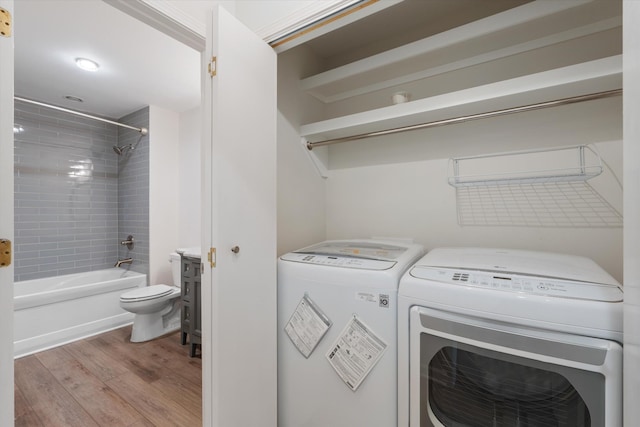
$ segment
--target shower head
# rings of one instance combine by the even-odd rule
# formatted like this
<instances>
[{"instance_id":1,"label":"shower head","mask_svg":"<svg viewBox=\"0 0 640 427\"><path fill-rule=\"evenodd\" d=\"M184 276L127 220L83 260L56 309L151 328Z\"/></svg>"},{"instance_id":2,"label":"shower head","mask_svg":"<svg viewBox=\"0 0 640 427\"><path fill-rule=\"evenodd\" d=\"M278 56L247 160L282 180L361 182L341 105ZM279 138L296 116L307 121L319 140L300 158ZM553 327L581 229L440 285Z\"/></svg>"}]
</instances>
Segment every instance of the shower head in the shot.
<instances>
[{"instance_id":1,"label":"shower head","mask_svg":"<svg viewBox=\"0 0 640 427\"><path fill-rule=\"evenodd\" d=\"M132 148L131 144L127 145L119 146L113 146L113 149L116 154L120 155L124 154L127 150Z\"/></svg>"},{"instance_id":2,"label":"shower head","mask_svg":"<svg viewBox=\"0 0 640 427\"><path fill-rule=\"evenodd\" d=\"M142 138L142 137L146 135L146 131L145 133L142 133L138 139L135 144L130 144L119 146L113 146L113 151L119 155L123 155L128 151L134 151L140 142Z\"/></svg>"}]
</instances>

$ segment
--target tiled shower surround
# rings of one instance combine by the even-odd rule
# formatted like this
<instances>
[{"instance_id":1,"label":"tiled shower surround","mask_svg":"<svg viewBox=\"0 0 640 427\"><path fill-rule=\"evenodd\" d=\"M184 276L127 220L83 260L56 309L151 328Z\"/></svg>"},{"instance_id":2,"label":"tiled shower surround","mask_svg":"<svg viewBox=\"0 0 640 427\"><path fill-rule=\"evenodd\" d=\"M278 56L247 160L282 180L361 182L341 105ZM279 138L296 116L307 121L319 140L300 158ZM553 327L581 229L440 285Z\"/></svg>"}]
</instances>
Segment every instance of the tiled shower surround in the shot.
<instances>
[{"instance_id":1,"label":"tiled shower surround","mask_svg":"<svg viewBox=\"0 0 640 427\"><path fill-rule=\"evenodd\" d=\"M135 188L126 190L146 192L138 198L147 205L138 211L148 213L148 137L144 137L131 157L140 156L135 161L145 163L146 175L129 182L125 171L128 167L112 149L113 145L122 145L120 138L127 138L117 126L22 102L15 101L15 123L22 131L14 134L15 156L14 168L15 188L15 226L14 281L21 281L113 267L121 251L120 241L132 233L138 242L148 242L148 226L129 230L119 216L119 205L123 197L120 193L125 186L120 181L126 181ZM136 253L131 268L145 273L148 266L148 249L144 255ZM145 120L148 128L148 107L130 116ZM134 250L145 246L140 243Z\"/></svg>"},{"instance_id":2,"label":"tiled shower surround","mask_svg":"<svg viewBox=\"0 0 640 427\"><path fill-rule=\"evenodd\" d=\"M130 251L126 246L118 245L118 253L120 258L132 257L134 261L129 268L134 271L145 273L149 278L149 135L143 136L137 131L118 127L118 142L119 146L131 144L136 149L127 151L120 156L112 152L118 160L118 225L119 235L122 241L130 234L134 237L134 248ZM119 119L118 121L139 128L149 128L149 109L145 108Z\"/></svg>"}]
</instances>

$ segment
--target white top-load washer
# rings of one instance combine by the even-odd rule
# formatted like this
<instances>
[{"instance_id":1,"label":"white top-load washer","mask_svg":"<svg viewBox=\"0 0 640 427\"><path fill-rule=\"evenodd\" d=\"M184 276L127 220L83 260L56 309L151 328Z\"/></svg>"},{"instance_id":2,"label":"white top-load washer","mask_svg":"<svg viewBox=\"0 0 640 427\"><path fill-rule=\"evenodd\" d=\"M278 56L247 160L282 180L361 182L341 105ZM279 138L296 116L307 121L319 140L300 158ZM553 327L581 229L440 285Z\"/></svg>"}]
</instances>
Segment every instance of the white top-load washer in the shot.
<instances>
[{"instance_id":1,"label":"white top-load washer","mask_svg":"<svg viewBox=\"0 0 640 427\"><path fill-rule=\"evenodd\" d=\"M428 427L480 425L621 426L622 374L622 286L591 259L572 255L507 249L475 248L438 248L432 250L407 271L401 280L398 299L399 410L398 427Z\"/></svg>"},{"instance_id":2,"label":"white top-load washer","mask_svg":"<svg viewBox=\"0 0 640 427\"><path fill-rule=\"evenodd\" d=\"M365 240L328 241L281 256L278 262L278 427L351 427L355 426L388 427L395 424L397 417L397 323L397 287L402 274L424 253L422 245L392 240Z\"/></svg>"}]
</instances>

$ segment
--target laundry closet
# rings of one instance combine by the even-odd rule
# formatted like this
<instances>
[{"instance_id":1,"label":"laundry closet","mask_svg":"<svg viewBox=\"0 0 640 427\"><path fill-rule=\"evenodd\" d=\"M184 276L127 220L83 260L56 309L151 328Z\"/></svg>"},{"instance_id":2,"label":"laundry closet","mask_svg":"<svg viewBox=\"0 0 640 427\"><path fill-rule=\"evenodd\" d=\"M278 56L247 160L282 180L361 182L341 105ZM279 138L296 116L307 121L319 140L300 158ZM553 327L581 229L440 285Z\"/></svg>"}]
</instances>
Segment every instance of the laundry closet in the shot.
<instances>
[{"instance_id":1,"label":"laundry closet","mask_svg":"<svg viewBox=\"0 0 640 427\"><path fill-rule=\"evenodd\" d=\"M409 237L429 249L441 246L475 246L504 247L567 253L590 257L622 282L622 1L422 1L406 0L278 53L278 253L283 253L321 240L367 237Z\"/></svg>"}]
</instances>

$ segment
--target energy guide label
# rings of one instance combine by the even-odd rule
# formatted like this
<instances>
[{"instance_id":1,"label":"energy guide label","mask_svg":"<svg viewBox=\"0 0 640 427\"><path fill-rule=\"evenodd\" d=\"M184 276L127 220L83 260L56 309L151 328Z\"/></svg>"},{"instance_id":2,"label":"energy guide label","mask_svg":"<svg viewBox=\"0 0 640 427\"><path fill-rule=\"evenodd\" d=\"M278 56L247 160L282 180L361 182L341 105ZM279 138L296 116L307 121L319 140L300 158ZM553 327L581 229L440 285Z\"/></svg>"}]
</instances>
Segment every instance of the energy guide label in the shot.
<instances>
[{"instance_id":1,"label":"energy guide label","mask_svg":"<svg viewBox=\"0 0 640 427\"><path fill-rule=\"evenodd\" d=\"M328 330L331 327L332 323L329 319L315 303L306 295L301 300L293 313L285 327L285 331L295 346L305 358L309 357Z\"/></svg>"},{"instance_id":2,"label":"energy guide label","mask_svg":"<svg viewBox=\"0 0 640 427\"><path fill-rule=\"evenodd\" d=\"M338 375L351 390L355 391L381 358L388 345L367 326L358 317L354 315L343 330L326 355L327 359Z\"/></svg>"}]
</instances>

